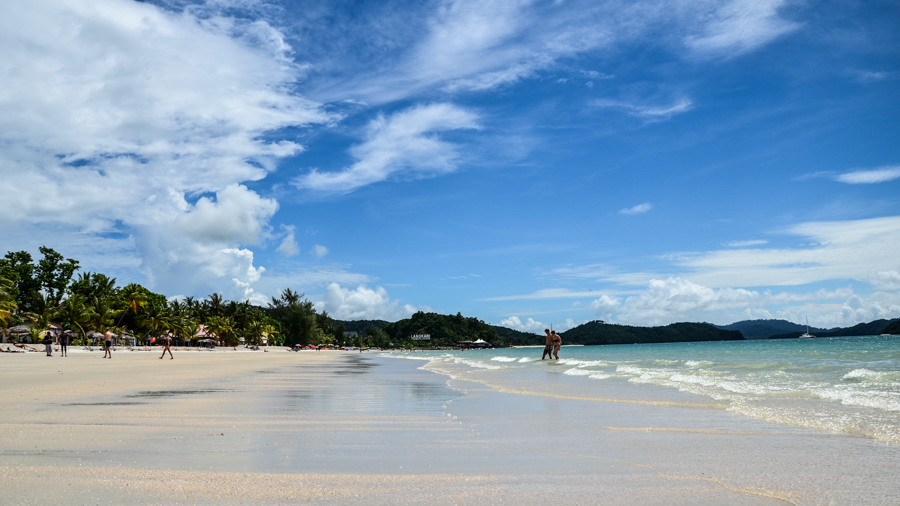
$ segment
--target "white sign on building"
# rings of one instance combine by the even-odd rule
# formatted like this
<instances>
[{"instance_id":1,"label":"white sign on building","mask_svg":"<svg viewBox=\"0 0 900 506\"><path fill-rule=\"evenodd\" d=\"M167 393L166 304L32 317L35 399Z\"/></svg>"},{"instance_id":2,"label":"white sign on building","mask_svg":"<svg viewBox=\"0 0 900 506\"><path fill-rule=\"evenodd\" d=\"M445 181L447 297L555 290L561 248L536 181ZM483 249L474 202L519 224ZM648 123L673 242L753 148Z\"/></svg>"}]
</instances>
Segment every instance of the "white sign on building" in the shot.
<instances>
[{"instance_id":1,"label":"white sign on building","mask_svg":"<svg viewBox=\"0 0 900 506\"><path fill-rule=\"evenodd\" d=\"M419 334L414 334L410 336L410 339L414 341L430 341L430 334L418 333Z\"/></svg>"}]
</instances>

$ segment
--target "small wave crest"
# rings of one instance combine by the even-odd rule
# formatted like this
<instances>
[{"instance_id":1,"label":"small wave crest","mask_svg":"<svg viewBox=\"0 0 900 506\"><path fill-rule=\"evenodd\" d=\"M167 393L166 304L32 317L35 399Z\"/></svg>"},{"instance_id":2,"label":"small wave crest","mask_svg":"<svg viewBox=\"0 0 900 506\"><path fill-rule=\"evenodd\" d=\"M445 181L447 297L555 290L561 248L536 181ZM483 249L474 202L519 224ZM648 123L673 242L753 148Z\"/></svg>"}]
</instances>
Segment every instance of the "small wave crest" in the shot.
<instances>
[{"instance_id":1,"label":"small wave crest","mask_svg":"<svg viewBox=\"0 0 900 506\"><path fill-rule=\"evenodd\" d=\"M513 362L520 361L519 359L512 357L500 356L496 356L498 357L494 357L490 360L494 361L501 362Z\"/></svg>"}]
</instances>

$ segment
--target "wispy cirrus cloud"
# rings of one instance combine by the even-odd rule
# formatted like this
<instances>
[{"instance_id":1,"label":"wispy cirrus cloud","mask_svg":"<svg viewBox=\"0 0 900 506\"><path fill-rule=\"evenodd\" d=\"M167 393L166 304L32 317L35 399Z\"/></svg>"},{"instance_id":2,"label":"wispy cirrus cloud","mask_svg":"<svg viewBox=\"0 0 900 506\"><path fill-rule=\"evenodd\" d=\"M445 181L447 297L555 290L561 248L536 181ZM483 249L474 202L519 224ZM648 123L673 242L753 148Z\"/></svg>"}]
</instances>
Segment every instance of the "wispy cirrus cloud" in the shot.
<instances>
[{"instance_id":1,"label":"wispy cirrus cloud","mask_svg":"<svg viewBox=\"0 0 900 506\"><path fill-rule=\"evenodd\" d=\"M433 4L424 4L414 16L406 12L393 14L391 19L405 19L404 33L416 33L417 37L412 40L383 32L383 26L393 26L389 19L370 29L347 34L348 39L359 38L354 43L364 53L381 64L379 69L331 80L319 88L316 96L328 101L352 96L373 104L385 103L436 90L453 93L486 91L513 84L553 68L565 59L627 44L664 45L685 58L733 57L753 50L797 29L800 25L784 18L780 11L788 0L746 0L682 2L675 0L651 0L642 2L571 0L565 2L485 0L446 0ZM660 116L677 113L688 104L651 108L635 113ZM605 73L595 71L598 78L607 77ZM373 48L380 48L380 53L372 54Z\"/></svg>"},{"instance_id":2,"label":"wispy cirrus cloud","mask_svg":"<svg viewBox=\"0 0 900 506\"><path fill-rule=\"evenodd\" d=\"M865 169L844 173L836 176L835 180L839 182L850 184L874 184L892 181L896 179L900 179L900 166L886 166L873 169Z\"/></svg>"},{"instance_id":3,"label":"wispy cirrus cloud","mask_svg":"<svg viewBox=\"0 0 900 506\"><path fill-rule=\"evenodd\" d=\"M806 246L790 248L730 249L698 253L676 254L667 257L693 281L711 287L736 286L783 286L852 279L868 283L874 272L898 270L900 263L896 252L900 250L900 216L856 220L801 223L779 231L783 234L802 238Z\"/></svg>"},{"instance_id":4,"label":"wispy cirrus cloud","mask_svg":"<svg viewBox=\"0 0 900 506\"><path fill-rule=\"evenodd\" d=\"M650 211L653 207L652 203L647 202L639 204L629 208L622 209L617 213L625 215L630 215L643 214Z\"/></svg>"},{"instance_id":5,"label":"wispy cirrus cloud","mask_svg":"<svg viewBox=\"0 0 900 506\"><path fill-rule=\"evenodd\" d=\"M301 189L330 193L346 193L366 185L398 177L418 178L450 172L456 169L459 157L456 146L439 138L437 133L455 130L479 128L476 114L465 109L446 103L416 106L389 116L380 116L371 122L366 129L364 141L349 151L358 161L345 169L334 172L321 172L315 169L293 180L293 184Z\"/></svg>"},{"instance_id":6,"label":"wispy cirrus cloud","mask_svg":"<svg viewBox=\"0 0 900 506\"><path fill-rule=\"evenodd\" d=\"M651 120L660 120L667 119L675 115L689 111L693 105L689 99L682 98L669 105L659 106L604 99L600 99L592 101L588 104L596 107L621 109L631 115Z\"/></svg>"},{"instance_id":7,"label":"wispy cirrus cloud","mask_svg":"<svg viewBox=\"0 0 900 506\"><path fill-rule=\"evenodd\" d=\"M768 240L745 240L743 241L731 241L727 243L723 244L723 246L734 248L742 248L756 246L760 246L768 243Z\"/></svg>"}]
</instances>

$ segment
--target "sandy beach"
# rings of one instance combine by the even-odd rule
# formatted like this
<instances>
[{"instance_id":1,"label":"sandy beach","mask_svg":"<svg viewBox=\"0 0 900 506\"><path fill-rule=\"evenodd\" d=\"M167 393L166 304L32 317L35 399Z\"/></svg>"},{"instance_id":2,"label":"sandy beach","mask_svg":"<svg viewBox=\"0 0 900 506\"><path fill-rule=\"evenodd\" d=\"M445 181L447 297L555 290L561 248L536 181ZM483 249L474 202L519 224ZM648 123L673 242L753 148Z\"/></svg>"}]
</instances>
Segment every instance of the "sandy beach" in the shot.
<instances>
[{"instance_id":1,"label":"sandy beach","mask_svg":"<svg viewBox=\"0 0 900 506\"><path fill-rule=\"evenodd\" d=\"M900 453L894 444L773 424L717 409L709 399L650 388L612 389L595 398L565 396L567 376L543 392L521 391L461 381L420 369L422 362L349 352L289 352L275 348L271 352L175 351L175 360L158 360L158 352L119 352L110 360L101 359L102 352L71 351L69 358L33 353L0 356L2 375L0 470L3 504L423 504L892 504L900 493L896 468Z\"/></svg>"}]
</instances>

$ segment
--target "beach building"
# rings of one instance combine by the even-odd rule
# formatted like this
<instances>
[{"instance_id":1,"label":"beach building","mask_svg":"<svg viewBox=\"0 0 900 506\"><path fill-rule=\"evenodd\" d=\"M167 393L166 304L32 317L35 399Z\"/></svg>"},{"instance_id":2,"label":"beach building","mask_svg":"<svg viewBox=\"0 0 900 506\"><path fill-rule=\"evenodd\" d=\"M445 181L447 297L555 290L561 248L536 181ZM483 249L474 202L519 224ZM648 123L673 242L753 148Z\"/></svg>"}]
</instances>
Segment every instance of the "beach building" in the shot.
<instances>
[{"instance_id":1,"label":"beach building","mask_svg":"<svg viewBox=\"0 0 900 506\"><path fill-rule=\"evenodd\" d=\"M457 347L460 349L483 349L490 348L491 344L481 339L477 339L476 341L457 341Z\"/></svg>"}]
</instances>

